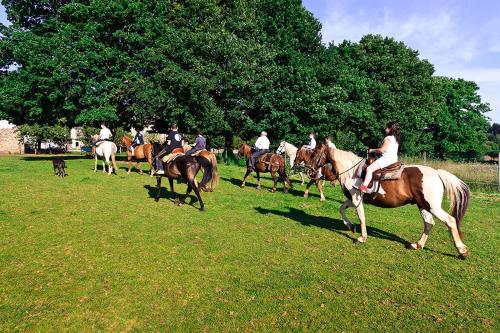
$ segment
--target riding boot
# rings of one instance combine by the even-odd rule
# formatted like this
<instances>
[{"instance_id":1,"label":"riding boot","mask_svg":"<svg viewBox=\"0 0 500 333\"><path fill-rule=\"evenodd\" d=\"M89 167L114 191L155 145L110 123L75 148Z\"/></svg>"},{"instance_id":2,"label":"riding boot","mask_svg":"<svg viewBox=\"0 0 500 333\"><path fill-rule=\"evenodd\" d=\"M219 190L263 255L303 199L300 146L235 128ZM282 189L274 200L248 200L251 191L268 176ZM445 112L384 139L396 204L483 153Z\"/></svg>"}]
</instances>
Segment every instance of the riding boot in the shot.
<instances>
[{"instance_id":1,"label":"riding boot","mask_svg":"<svg viewBox=\"0 0 500 333\"><path fill-rule=\"evenodd\" d=\"M160 175L164 174L163 165L162 160L161 162L160 158L156 158L156 174Z\"/></svg>"}]
</instances>

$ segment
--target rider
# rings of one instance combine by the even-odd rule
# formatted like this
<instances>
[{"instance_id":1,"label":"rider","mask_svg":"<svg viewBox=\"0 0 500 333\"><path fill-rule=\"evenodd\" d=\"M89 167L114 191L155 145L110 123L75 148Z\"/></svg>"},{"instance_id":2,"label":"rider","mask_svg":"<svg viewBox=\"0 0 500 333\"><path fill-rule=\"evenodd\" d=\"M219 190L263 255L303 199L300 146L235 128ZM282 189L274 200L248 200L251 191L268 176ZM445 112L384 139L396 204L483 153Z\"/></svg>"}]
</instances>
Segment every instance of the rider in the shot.
<instances>
[{"instance_id":1,"label":"rider","mask_svg":"<svg viewBox=\"0 0 500 333\"><path fill-rule=\"evenodd\" d=\"M307 149L314 150L316 146L316 142L314 133L310 133L309 136L310 140L309 144L304 146Z\"/></svg>"},{"instance_id":2,"label":"rider","mask_svg":"<svg viewBox=\"0 0 500 333\"><path fill-rule=\"evenodd\" d=\"M163 156L170 154L179 152L183 153L184 138L183 134L178 131L177 125L174 122L171 126L171 132L167 135L166 146L163 152L157 155L156 158L157 174L164 174L162 159Z\"/></svg>"},{"instance_id":3,"label":"rider","mask_svg":"<svg viewBox=\"0 0 500 333\"><path fill-rule=\"evenodd\" d=\"M104 141L111 141L112 134L110 130L108 129L104 123L101 123L101 129L97 140L93 143L92 148L92 154L95 155L96 151L96 146L100 143Z\"/></svg>"},{"instance_id":4,"label":"rider","mask_svg":"<svg viewBox=\"0 0 500 333\"><path fill-rule=\"evenodd\" d=\"M329 136L325 139L325 142L327 146L330 150L330 148L336 149L336 145L332 142L332 138L333 137Z\"/></svg>"},{"instance_id":5,"label":"rider","mask_svg":"<svg viewBox=\"0 0 500 333\"><path fill-rule=\"evenodd\" d=\"M144 143L144 137L142 131L138 130L135 135L133 141L133 142L130 148L132 155L134 154L134 150L136 146L143 145Z\"/></svg>"},{"instance_id":6,"label":"rider","mask_svg":"<svg viewBox=\"0 0 500 333\"><path fill-rule=\"evenodd\" d=\"M198 134L195 140L195 144L193 148L192 148L186 152L186 155L191 155L199 151L206 149L206 139L203 135L203 134L201 130L198 130Z\"/></svg>"},{"instance_id":7,"label":"rider","mask_svg":"<svg viewBox=\"0 0 500 333\"><path fill-rule=\"evenodd\" d=\"M376 149L369 149L367 153L377 153L383 155L367 167L366 171L366 175L363 183L360 188L361 192L366 192L368 188L368 185L372 179L372 175L374 171L384 168L398 161L398 150L401 139L400 127L397 122L391 121L386 125L385 132L386 136L381 147Z\"/></svg>"},{"instance_id":8,"label":"rider","mask_svg":"<svg viewBox=\"0 0 500 333\"><path fill-rule=\"evenodd\" d=\"M263 131L262 131L260 137L256 140L255 145L255 150L252 154L249 160L250 167L253 169L255 165L255 160L256 162L257 158L266 153L270 152L269 148L270 144L269 140L267 137L267 132Z\"/></svg>"}]
</instances>

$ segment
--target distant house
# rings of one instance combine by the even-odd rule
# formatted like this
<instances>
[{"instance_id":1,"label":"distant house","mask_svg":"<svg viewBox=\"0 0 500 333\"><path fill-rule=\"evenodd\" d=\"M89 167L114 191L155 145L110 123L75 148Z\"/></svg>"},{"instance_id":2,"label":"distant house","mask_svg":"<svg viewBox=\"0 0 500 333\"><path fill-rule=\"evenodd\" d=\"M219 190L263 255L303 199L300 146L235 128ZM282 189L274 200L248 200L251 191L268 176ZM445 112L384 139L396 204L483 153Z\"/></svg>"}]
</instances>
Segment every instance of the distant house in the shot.
<instances>
[{"instance_id":1,"label":"distant house","mask_svg":"<svg viewBox=\"0 0 500 333\"><path fill-rule=\"evenodd\" d=\"M83 145L84 145L82 141L80 139L82 136L82 128L80 127L75 127L70 129L70 139L71 141L68 146L68 150L80 150Z\"/></svg>"},{"instance_id":2,"label":"distant house","mask_svg":"<svg viewBox=\"0 0 500 333\"><path fill-rule=\"evenodd\" d=\"M8 122L7 120L0 120L0 154L24 154L24 145L19 141L18 132L17 126Z\"/></svg>"}]
</instances>

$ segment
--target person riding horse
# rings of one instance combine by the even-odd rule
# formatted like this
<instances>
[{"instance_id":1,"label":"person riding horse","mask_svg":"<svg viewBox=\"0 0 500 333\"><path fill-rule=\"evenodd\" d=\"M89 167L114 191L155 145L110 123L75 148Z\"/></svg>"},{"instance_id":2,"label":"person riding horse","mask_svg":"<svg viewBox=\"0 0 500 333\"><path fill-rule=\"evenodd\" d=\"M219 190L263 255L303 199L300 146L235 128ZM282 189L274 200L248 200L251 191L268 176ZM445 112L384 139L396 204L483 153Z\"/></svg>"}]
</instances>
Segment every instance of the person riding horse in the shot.
<instances>
[{"instance_id":1,"label":"person riding horse","mask_svg":"<svg viewBox=\"0 0 500 333\"><path fill-rule=\"evenodd\" d=\"M314 133L310 133L309 137L310 139L309 144L304 146L306 149L314 150L316 147L316 142Z\"/></svg>"},{"instance_id":2,"label":"person riding horse","mask_svg":"<svg viewBox=\"0 0 500 333\"><path fill-rule=\"evenodd\" d=\"M133 140L133 144L130 147L130 149L132 153L133 156L135 147L140 145L144 145L144 137L142 131L138 130L136 133Z\"/></svg>"},{"instance_id":3,"label":"person riding horse","mask_svg":"<svg viewBox=\"0 0 500 333\"><path fill-rule=\"evenodd\" d=\"M162 159L165 155L168 155L174 153L183 152L184 137L183 134L178 131L177 125L174 122L171 126L171 131L167 136L166 145L162 152L161 152L156 156L155 161L157 169L156 174L160 175L164 174Z\"/></svg>"},{"instance_id":4,"label":"person riding horse","mask_svg":"<svg viewBox=\"0 0 500 333\"><path fill-rule=\"evenodd\" d=\"M96 151L96 146L100 144L101 142L106 141L111 141L112 134L110 130L108 129L104 123L101 123L101 129L97 140L93 142L92 149L92 153L95 157Z\"/></svg>"},{"instance_id":5,"label":"person riding horse","mask_svg":"<svg viewBox=\"0 0 500 333\"><path fill-rule=\"evenodd\" d=\"M207 149L206 148L206 139L203 135L202 131L200 130L199 129L198 134L195 140L195 144L193 148L189 149L186 153L186 155L192 155L199 151Z\"/></svg>"},{"instance_id":6,"label":"person riding horse","mask_svg":"<svg viewBox=\"0 0 500 333\"><path fill-rule=\"evenodd\" d=\"M360 192L364 193L368 190L368 186L372 179L373 172L380 169L384 168L398 161L398 150L401 138L400 127L397 122L392 121L388 123L384 131L385 131L386 136L381 147L374 149L369 149L367 153L375 153L383 155L367 167L366 171L366 175L363 183L360 188Z\"/></svg>"},{"instance_id":7,"label":"person riding horse","mask_svg":"<svg viewBox=\"0 0 500 333\"><path fill-rule=\"evenodd\" d=\"M255 150L252 154L249 160L249 165L251 169L255 169L255 161L261 156L265 154L270 152L270 142L268 138L267 137L267 132L263 131L262 131L260 136L256 141L254 147L255 145Z\"/></svg>"}]
</instances>

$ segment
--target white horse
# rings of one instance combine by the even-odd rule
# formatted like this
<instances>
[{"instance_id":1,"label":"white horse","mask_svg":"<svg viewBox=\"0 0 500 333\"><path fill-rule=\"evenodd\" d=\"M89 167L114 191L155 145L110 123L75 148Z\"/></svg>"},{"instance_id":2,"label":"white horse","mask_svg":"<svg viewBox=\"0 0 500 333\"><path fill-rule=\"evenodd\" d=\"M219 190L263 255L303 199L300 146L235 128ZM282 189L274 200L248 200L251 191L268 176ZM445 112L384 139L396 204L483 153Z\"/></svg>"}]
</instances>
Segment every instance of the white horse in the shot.
<instances>
[{"instance_id":1,"label":"white horse","mask_svg":"<svg viewBox=\"0 0 500 333\"><path fill-rule=\"evenodd\" d=\"M103 173L107 172L106 171L106 164L108 167L108 176L113 172L113 166L116 171L117 169L115 157L117 151L117 147L115 143L110 141L102 141L96 146L95 163L94 172L97 172L97 168L98 158L102 158L103 168ZM96 141L98 136L93 136L94 142ZM111 158L112 165L109 163Z\"/></svg>"},{"instance_id":2,"label":"white horse","mask_svg":"<svg viewBox=\"0 0 500 333\"><path fill-rule=\"evenodd\" d=\"M381 181L378 194L368 194L362 195L356 187L360 185L362 181L358 176L358 168L362 167L363 158L357 156L353 153L336 149L321 147L312 158L310 167L316 168L328 162L332 164L347 199L340 208L340 212L345 225L354 232L355 228L351 221L346 217L346 208L355 207L361 226L361 235L356 241L363 244L367 239L367 232L363 204L369 204L384 208L394 208L409 204L416 204L421 214L424 224L424 229L420 239L416 242L408 245L408 249L423 249L434 223L433 216L444 222L448 228L460 257L464 258L468 256L469 252L461 237L460 224L467 209L470 198L470 190L464 182L452 174L444 170L436 170L427 166L415 165L405 166L399 179ZM443 210L441 206L443 197L446 192L450 205L450 214Z\"/></svg>"},{"instance_id":3,"label":"white horse","mask_svg":"<svg viewBox=\"0 0 500 333\"><path fill-rule=\"evenodd\" d=\"M290 166L291 170L292 170L294 166L294 162L297 154L298 148L291 144L285 141L282 141L276 151L276 153L281 155L281 154L285 153L288 157L290 162ZM299 175L301 179L301 185L305 185L305 180L302 171L298 171Z\"/></svg>"}]
</instances>

